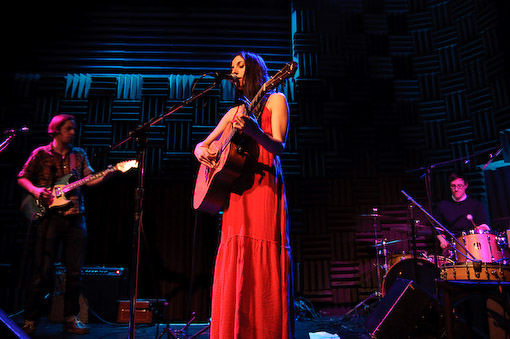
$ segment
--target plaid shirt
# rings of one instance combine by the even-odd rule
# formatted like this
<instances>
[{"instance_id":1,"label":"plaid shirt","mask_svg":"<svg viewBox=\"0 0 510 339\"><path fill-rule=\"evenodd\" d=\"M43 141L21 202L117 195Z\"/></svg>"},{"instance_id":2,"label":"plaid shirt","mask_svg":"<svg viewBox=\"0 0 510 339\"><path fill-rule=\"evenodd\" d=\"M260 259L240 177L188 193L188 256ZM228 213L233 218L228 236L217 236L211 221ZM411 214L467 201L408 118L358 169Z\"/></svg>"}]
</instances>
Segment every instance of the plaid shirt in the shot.
<instances>
[{"instance_id":1,"label":"plaid shirt","mask_svg":"<svg viewBox=\"0 0 510 339\"><path fill-rule=\"evenodd\" d=\"M65 175L72 173L76 179L80 179L94 172L89 163L86 153L82 148L76 147L72 147L70 151L64 156L53 150L50 144L36 148L31 154L21 170L18 174L18 178L24 178L30 180L35 186L52 188L55 184L65 184L58 181ZM67 196L73 203L71 208L59 213L66 215L80 214L84 212L84 204L80 188L77 188L69 193ZM75 154L75 171L71 170L70 157L71 153Z\"/></svg>"}]
</instances>

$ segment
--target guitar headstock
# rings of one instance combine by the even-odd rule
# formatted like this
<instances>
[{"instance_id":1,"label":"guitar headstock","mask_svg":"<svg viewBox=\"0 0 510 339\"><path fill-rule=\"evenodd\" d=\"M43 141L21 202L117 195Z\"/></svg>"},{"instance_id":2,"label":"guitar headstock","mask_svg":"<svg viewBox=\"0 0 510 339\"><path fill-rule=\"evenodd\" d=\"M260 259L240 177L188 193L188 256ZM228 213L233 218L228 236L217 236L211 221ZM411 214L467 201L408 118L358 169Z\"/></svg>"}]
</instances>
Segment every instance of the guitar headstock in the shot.
<instances>
[{"instance_id":1,"label":"guitar headstock","mask_svg":"<svg viewBox=\"0 0 510 339\"><path fill-rule=\"evenodd\" d=\"M298 64L294 61L288 63L280 70L274 75L264 84L265 88L265 91L272 89L277 86L285 80L285 79L293 77L297 69Z\"/></svg>"},{"instance_id":2,"label":"guitar headstock","mask_svg":"<svg viewBox=\"0 0 510 339\"><path fill-rule=\"evenodd\" d=\"M134 160L128 160L117 163L114 167L115 169L124 173L132 168L136 168L138 167L138 163L137 160L133 159Z\"/></svg>"},{"instance_id":3,"label":"guitar headstock","mask_svg":"<svg viewBox=\"0 0 510 339\"><path fill-rule=\"evenodd\" d=\"M273 89L283 82L284 80L293 76L297 70L298 64L293 61L288 63L280 70L267 81L263 84L259 91L256 95L253 100L248 107L248 111L253 111L260 103L263 96L269 91Z\"/></svg>"}]
</instances>

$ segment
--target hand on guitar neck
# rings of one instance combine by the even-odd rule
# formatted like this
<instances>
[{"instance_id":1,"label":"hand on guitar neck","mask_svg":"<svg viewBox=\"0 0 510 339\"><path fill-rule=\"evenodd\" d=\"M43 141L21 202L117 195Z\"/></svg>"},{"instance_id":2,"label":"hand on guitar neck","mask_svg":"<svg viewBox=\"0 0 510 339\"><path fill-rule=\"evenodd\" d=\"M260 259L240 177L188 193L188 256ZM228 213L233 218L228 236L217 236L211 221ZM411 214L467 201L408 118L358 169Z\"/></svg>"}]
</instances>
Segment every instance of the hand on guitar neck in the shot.
<instances>
[{"instance_id":1,"label":"hand on guitar neck","mask_svg":"<svg viewBox=\"0 0 510 339\"><path fill-rule=\"evenodd\" d=\"M251 137L256 139L258 134L259 135L264 133L261 128L255 117L251 114L249 115L247 114L245 105L242 105L240 109L235 116L233 122L233 128L241 132L246 134Z\"/></svg>"}]
</instances>

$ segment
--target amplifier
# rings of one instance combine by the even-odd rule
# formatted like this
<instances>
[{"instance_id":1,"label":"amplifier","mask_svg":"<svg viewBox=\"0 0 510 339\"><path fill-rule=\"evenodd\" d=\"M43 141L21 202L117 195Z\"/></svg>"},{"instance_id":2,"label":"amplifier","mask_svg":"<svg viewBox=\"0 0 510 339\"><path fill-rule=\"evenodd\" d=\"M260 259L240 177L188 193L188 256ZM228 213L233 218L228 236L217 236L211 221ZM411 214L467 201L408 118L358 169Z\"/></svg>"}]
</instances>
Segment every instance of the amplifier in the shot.
<instances>
[{"instance_id":1,"label":"amplifier","mask_svg":"<svg viewBox=\"0 0 510 339\"><path fill-rule=\"evenodd\" d=\"M117 320L117 316L118 300L125 299L129 297L128 284L128 272L127 268L95 266L86 266L82 268L82 295L80 299L81 309L80 318L87 318L83 313L87 313L88 321L91 322L104 320L114 322ZM63 295L65 292L65 276L66 270L64 266L56 266L56 286L52 302L52 308L49 320L58 322L63 320Z\"/></svg>"},{"instance_id":2,"label":"amplifier","mask_svg":"<svg viewBox=\"0 0 510 339\"><path fill-rule=\"evenodd\" d=\"M118 268L99 266L88 266L82 268L81 272L82 276L107 276L118 277L122 276L127 275L127 269L123 268ZM64 266L56 266L56 275L61 274L61 275L65 274L66 270Z\"/></svg>"}]
</instances>

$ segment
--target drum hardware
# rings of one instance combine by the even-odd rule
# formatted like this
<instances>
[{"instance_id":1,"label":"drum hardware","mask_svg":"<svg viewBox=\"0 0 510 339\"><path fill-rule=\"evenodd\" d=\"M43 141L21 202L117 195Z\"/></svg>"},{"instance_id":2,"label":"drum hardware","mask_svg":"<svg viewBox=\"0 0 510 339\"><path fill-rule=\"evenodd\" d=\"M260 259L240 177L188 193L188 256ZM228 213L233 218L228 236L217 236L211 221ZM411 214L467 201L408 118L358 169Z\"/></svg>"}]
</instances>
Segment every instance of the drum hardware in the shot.
<instances>
[{"instance_id":1,"label":"drum hardware","mask_svg":"<svg viewBox=\"0 0 510 339\"><path fill-rule=\"evenodd\" d=\"M384 240L380 242L375 244L376 245L372 245L372 247L377 247L384 246L382 247L389 245L404 241L408 241L410 239L400 239L389 241L388 242L385 238Z\"/></svg>"},{"instance_id":2,"label":"drum hardware","mask_svg":"<svg viewBox=\"0 0 510 339\"><path fill-rule=\"evenodd\" d=\"M374 237L374 245L376 252L376 260L377 282L378 285L376 293L380 300L381 296L381 291L382 287L381 282L381 271L379 257L379 244L377 232L377 227L379 222L379 218L381 218L381 216L377 207L373 207L372 209L372 213L370 214L365 214L360 216L363 218L371 218L373 223Z\"/></svg>"},{"instance_id":3,"label":"drum hardware","mask_svg":"<svg viewBox=\"0 0 510 339\"><path fill-rule=\"evenodd\" d=\"M373 224L374 238L374 245L372 245L376 251L376 262L375 264L377 272L377 280L378 288L375 294L380 300L382 295L381 291L382 289L382 285L381 268L383 268L385 275L388 269L387 258L387 251L386 246L391 243L392 244L403 240L387 242L387 240L385 239L381 241L378 240L378 236L377 229L378 225L382 220L387 221L395 221L399 219L391 216L384 215L379 213L378 207L372 207L372 213L359 215L359 218L367 219L371 219ZM380 263L380 256L381 254L379 249L382 245L382 253L384 257L384 265L381 267Z\"/></svg>"},{"instance_id":4,"label":"drum hardware","mask_svg":"<svg viewBox=\"0 0 510 339\"><path fill-rule=\"evenodd\" d=\"M504 249L508 244L506 237L505 238L504 234L500 234L499 236L496 236L496 242L501 251L504 251Z\"/></svg>"},{"instance_id":5,"label":"drum hardware","mask_svg":"<svg viewBox=\"0 0 510 339\"><path fill-rule=\"evenodd\" d=\"M475 275L478 279L482 270L482 268L481 261L473 261L473 270L475 274Z\"/></svg>"},{"instance_id":6,"label":"drum hardware","mask_svg":"<svg viewBox=\"0 0 510 339\"><path fill-rule=\"evenodd\" d=\"M390 266L388 263L388 251L386 246L398 243L403 241L407 241L410 239L400 239L389 241L385 239L380 242L376 242L376 244L371 246L376 248L382 246L382 251L379 250L377 253L379 256L382 253L384 259L384 263L382 267L385 275L388 271L388 267Z\"/></svg>"}]
</instances>

